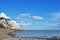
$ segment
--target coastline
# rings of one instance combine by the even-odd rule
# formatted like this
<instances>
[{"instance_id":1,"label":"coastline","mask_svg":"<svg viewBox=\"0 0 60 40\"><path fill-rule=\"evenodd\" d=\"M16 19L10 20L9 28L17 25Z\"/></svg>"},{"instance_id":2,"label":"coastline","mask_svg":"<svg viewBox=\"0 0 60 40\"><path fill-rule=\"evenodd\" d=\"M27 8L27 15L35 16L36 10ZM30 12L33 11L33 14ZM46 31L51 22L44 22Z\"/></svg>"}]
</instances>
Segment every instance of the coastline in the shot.
<instances>
[{"instance_id":1,"label":"coastline","mask_svg":"<svg viewBox=\"0 0 60 40\"><path fill-rule=\"evenodd\" d=\"M15 34L14 33L18 31L24 31L22 30L14 29L4 28L0 28L0 40L17 40L21 39L14 36Z\"/></svg>"},{"instance_id":2,"label":"coastline","mask_svg":"<svg viewBox=\"0 0 60 40\"><path fill-rule=\"evenodd\" d=\"M36 37L22 37L18 38L13 35L15 35L14 32L19 31L25 31L23 30L18 30L5 28L0 28L0 40L50 40L51 39L52 40L57 39L55 40L59 39L60 40L60 38L58 37L52 36L54 37L48 38Z\"/></svg>"},{"instance_id":3,"label":"coastline","mask_svg":"<svg viewBox=\"0 0 60 40\"><path fill-rule=\"evenodd\" d=\"M27 37L24 37L20 38L8 38L5 40L60 40L60 38L53 38L55 37L51 38L35 38Z\"/></svg>"}]
</instances>

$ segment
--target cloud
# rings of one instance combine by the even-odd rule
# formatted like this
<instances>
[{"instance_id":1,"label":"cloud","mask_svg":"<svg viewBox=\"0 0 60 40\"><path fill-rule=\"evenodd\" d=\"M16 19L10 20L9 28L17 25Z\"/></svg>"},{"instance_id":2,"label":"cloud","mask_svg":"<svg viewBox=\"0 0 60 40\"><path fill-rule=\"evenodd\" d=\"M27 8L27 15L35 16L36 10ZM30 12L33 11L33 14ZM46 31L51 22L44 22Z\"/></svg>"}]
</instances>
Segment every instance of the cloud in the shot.
<instances>
[{"instance_id":1,"label":"cloud","mask_svg":"<svg viewBox=\"0 0 60 40\"><path fill-rule=\"evenodd\" d=\"M43 20L44 18L40 16L33 16L29 14L21 14L16 18L21 20L28 19L32 19L39 20Z\"/></svg>"},{"instance_id":2,"label":"cloud","mask_svg":"<svg viewBox=\"0 0 60 40\"><path fill-rule=\"evenodd\" d=\"M46 24L46 26L51 27L60 27L60 13L54 13L49 17L51 17L50 20L51 22Z\"/></svg>"},{"instance_id":3,"label":"cloud","mask_svg":"<svg viewBox=\"0 0 60 40\"><path fill-rule=\"evenodd\" d=\"M48 15L49 17L46 18L43 18L43 17L35 15L35 16L30 14L21 14L18 16L18 20L19 20L20 26L23 26L23 27L28 27L28 26L31 26L33 24L33 20L34 22L36 21L39 22L36 26L38 26L39 25L39 27L43 27L44 28L46 27L46 29L59 29L60 28L60 13L52 13L51 15ZM44 20L40 22L39 20ZM45 21L44 19L46 19ZM35 21L34 21L35 20ZM36 23L35 23L36 24ZM40 24L40 25L39 25ZM42 24L42 25L41 25Z\"/></svg>"},{"instance_id":4,"label":"cloud","mask_svg":"<svg viewBox=\"0 0 60 40\"><path fill-rule=\"evenodd\" d=\"M20 26L27 27L31 25L32 23L33 22L23 23L21 21Z\"/></svg>"},{"instance_id":5,"label":"cloud","mask_svg":"<svg viewBox=\"0 0 60 40\"><path fill-rule=\"evenodd\" d=\"M33 19L38 20L43 20L44 18L40 16L32 16Z\"/></svg>"},{"instance_id":6,"label":"cloud","mask_svg":"<svg viewBox=\"0 0 60 40\"><path fill-rule=\"evenodd\" d=\"M31 18L31 15L29 14L21 14L16 18L22 20L27 20Z\"/></svg>"},{"instance_id":7,"label":"cloud","mask_svg":"<svg viewBox=\"0 0 60 40\"><path fill-rule=\"evenodd\" d=\"M31 15L29 14L21 14L16 18L19 20L20 26L22 26L26 27L31 25L32 24Z\"/></svg>"},{"instance_id":8,"label":"cloud","mask_svg":"<svg viewBox=\"0 0 60 40\"><path fill-rule=\"evenodd\" d=\"M0 19L2 17L8 19L10 19L10 17L5 15L5 13L3 12L0 13Z\"/></svg>"},{"instance_id":9,"label":"cloud","mask_svg":"<svg viewBox=\"0 0 60 40\"><path fill-rule=\"evenodd\" d=\"M53 19L51 20L55 21L59 21L60 19L60 13L56 13L52 15L53 17Z\"/></svg>"},{"instance_id":10,"label":"cloud","mask_svg":"<svg viewBox=\"0 0 60 40\"><path fill-rule=\"evenodd\" d=\"M47 28L48 27L53 27L51 28L58 27L60 24L60 23L46 23Z\"/></svg>"},{"instance_id":11,"label":"cloud","mask_svg":"<svg viewBox=\"0 0 60 40\"><path fill-rule=\"evenodd\" d=\"M16 18L19 20L20 26L30 26L32 23L33 18L35 20L43 20L43 17L38 16L34 16L30 14L21 14Z\"/></svg>"},{"instance_id":12,"label":"cloud","mask_svg":"<svg viewBox=\"0 0 60 40\"><path fill-rule=\"evenodd\" d=\"M23 16L30 17L30 14L20 14L20 16Z\"/></svg>"}]
</instances>

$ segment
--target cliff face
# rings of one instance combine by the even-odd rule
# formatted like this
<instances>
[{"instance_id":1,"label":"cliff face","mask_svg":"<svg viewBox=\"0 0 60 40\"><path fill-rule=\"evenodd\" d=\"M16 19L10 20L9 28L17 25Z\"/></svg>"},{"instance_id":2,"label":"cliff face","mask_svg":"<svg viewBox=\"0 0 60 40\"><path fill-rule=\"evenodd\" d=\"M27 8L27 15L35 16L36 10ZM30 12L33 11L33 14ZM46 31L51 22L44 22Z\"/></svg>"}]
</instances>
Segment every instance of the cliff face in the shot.
<instances>
[{"instance_id":1,"label":"cliff face","mask_svg":"<svg viewBox=\"0 0 60 40\"><path fill-rule=\"evenodd\" d=\"M0 28L4 28L15 29L20 29L18 27L19 25L16 21L10 20L10 18L3 13L1 13L0 16Z\"/></svg>"},{"instance_id":2,"label":"cliff face","mask_svg":"<svg viewBox=\"0 0 60 40\"><path fill-rule=\"evenodd\" d=\"M16 21L8 20L7 23L9 28L14 29L19 29L18 25L19 27L19 25Z\"/></svg>"},{"instance_id":3,"label":"cliff face","mask_svg":"<svg viewBox=\"0 0 60 40\"><path fill-rule=\"evenodd\" d=\"M13 38L14 36L14 34L13 33L17 30L12 30L10 29L15 29L20 30L18 26L20 25L15 21L11 20L10 19L10 18L3 13L0 13L0 40L6 40L4 39L8 40L8 38Z\"/></svg>"}]
</instances>

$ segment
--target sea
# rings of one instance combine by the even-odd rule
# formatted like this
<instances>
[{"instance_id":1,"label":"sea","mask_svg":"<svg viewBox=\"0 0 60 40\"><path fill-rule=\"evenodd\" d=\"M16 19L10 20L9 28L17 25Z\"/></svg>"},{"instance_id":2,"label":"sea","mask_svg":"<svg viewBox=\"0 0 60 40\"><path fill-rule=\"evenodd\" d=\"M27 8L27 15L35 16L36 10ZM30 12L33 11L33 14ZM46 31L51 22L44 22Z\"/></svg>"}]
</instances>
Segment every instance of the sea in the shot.
<instances>
[{"instance_id":1,"label":"sea","mask_svg":"<svg viewBox=\"0 0 60 40\"><path fill-rule=\"evenodd\" d=\"M15 36L20 38L21 37L34 37L47 38L56 37L60 37L60 30L27 30L23 31L17 31Z\"/></svg>"}]
</instances>

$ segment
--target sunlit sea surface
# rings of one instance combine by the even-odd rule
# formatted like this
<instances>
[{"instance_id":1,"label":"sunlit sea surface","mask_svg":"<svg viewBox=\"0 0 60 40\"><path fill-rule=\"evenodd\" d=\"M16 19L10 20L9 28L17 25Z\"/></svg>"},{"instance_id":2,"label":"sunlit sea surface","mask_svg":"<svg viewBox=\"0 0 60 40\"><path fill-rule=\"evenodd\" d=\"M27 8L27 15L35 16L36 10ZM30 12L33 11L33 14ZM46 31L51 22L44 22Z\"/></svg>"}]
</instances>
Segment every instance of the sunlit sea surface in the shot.
<instances>
[{"instance_id":1,"label":"sunlit sea surface","mask_svg":"<svg viewBox=\"0 0 60 40\"><path fill-rule=\"evenodd\" d=\"M27 30L29 31L25 30L27 31L17 31L15 36L18 37L41 37L39 38L43 37L43 38L56 36L56 37L60 37L60 30Z\"/></svg>"}]
</instances>

